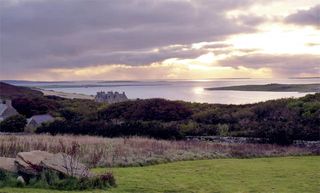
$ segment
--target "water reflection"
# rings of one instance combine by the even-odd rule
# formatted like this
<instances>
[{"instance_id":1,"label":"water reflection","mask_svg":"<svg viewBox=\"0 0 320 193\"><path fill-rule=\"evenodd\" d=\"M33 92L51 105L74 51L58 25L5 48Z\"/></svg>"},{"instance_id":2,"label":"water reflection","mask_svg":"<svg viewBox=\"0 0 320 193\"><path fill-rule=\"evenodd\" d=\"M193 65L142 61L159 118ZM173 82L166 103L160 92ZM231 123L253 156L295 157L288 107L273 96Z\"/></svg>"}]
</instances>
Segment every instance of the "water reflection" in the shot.
<instances>
[{"instance_id":1,"label":"water reflection","mask_svg":"<svg viewBox=\"0 0 320 193\"><path fill-rule=\"evenodd\" d=\"M205 88L200 87L196 87L192 89L195 94L199 95L203 94L205 90L203 89Z\"/></svg>"}]
</instances>

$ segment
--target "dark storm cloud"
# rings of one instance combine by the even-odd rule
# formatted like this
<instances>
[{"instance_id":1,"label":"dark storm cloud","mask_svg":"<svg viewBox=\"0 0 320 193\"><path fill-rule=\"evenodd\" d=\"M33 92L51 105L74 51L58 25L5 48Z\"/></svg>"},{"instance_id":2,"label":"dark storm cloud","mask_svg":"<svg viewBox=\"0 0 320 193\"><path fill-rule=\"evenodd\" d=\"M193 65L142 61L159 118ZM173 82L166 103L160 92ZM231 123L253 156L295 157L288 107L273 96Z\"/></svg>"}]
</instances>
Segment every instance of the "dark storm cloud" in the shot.
<instances>
[{"instance_id":1,"label":"dark storm cloud","mask_svg":"<svg viewBox=\"0 0 320 193\"><path fill-rule=\"evenodd\" d=\"M285 21L289 23L292 23L300 25L313 25L319 28L320 28L320 4L319 4L307 10L301 10L293 14L286 17Z\"/></svg>"},{"instance_id":2,"label":"dark storm cloud","mask_svg":"<svg viewBox=\"0 0 320 193\"><path fill-rule=\"evenodd\" d=\"M202 52L198 50L180 51L166 50L161 48L174 44L187 45L196 42L221 40L228 35L254 31L254 26L243 25L239 24L225 16L226 11L247 6L251 3L250 0L180 1L182 0L172 1L166 0L160 1L150 0L114 1L92 0L61 0L57 1L49 0L23 0L17 1L1 0L0 12L1 34L0 40L2 72L15 70L22 71L26 68L32 68L69 67L90 65L98 63L124 63L135 65L158 61L170 57L177 57L192 56ZM159 47L161 52L156 53L147 51Z\"/></svg>"},{"instance_id":3,"label":"dark storm cloud","mask_svg":"<svg viewBox=\"0 0 320 193\"><path fill-rule=\"evenodd\" d=\"M250 54L243 56L237 56L231 57L220 62L221 65L228 66L238 67L239 66L243 66L251 68L256 68L256 69L264 67L271 68L276 75L297 76L302 73L311 74L320 74L320 55L288 55L290 54L284 55L260 54Z\"/></svg>"}]
</instances>

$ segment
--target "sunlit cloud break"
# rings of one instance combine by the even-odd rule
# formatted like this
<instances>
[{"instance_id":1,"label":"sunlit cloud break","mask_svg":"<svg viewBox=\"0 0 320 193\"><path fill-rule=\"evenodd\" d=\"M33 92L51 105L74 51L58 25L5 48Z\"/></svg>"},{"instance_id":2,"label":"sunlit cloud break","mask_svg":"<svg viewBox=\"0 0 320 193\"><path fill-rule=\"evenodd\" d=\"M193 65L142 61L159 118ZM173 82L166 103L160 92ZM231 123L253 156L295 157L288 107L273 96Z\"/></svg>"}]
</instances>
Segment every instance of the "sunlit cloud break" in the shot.
<instances>
[{"instance_id":1,"label":"sunlit cloud break","mask_svg":"<svg viewBox=\"0 0 320 193\"><path fill-rule=\"evenodd\" d=\"M51 73L51 77L55 77L59 76L63 80L71 76L76 80L85 80L94 77L98 79L103 79L108 78L117 80L126 79L200 79L204 77L209 78L224 78L241 77L268 78L272 77L272 69L263 67L256 69L240 66L236 67L220 66L215 63L214 54L209 53L194 59L185 59L171 58L159 63L153 63L149 65L142 65L134 66L119 64L112 64L114 65L107 64L78 68L62 68L50 69L47 73Z\"/></svg>"}]
</instances>

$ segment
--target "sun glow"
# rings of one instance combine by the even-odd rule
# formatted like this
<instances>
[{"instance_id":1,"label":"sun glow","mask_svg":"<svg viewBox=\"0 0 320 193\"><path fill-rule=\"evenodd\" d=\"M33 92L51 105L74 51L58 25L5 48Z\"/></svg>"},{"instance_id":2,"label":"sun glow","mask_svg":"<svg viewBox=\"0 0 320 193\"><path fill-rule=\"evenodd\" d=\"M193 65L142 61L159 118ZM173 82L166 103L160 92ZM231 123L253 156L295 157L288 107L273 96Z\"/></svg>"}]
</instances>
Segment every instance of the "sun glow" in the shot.
<instances>
[{"instance_id":1,"label":"sun glow","mask_svg":"<svg viewBox=\"0 0 320 193\"><path fill-rule=\"evenodd\" d=\"M177 79L199 79L222 78L242 77L267 78L272 77L272 70L268 68L250 68L241 66L237 67L220 66L215 59L214 54L209 53L193 59L182 59L174 58L168 59L162 62L154 63L150 65L134 66L130 66L118 64L111 65L105 64L94 66L79 68L58 68L49 70L50 77L58 78L63 80L67 77L72 77L76 80L88 80L93 76L97 79L103 79L106 77L117 80L126 79L166 79L170 78ZM199 88L196 93L200 93Z\"/></svg>"},{"instance_id":2,"label":"sun glow","mask_svg":"<svg viewBox=\"0 0 320 193\"><path fill-rule=\"evenodd\" d=\"M269 24L261 27L261 32L254 34L249 34L233 36L226 41L231 44L236 48L241 49L259 49L259 52L262 52L272 54L320 54L320 30L310 27L298 28L294 26L275 24L273 25Z\"/></svg>"},{"instance_id":3,"label":"sun glow","mask_svg":"<svg viewBox=\"0 0 320 193\"><path fill-rule=\"evenodd\" d=\"M196 87L192 89L193 93L199 95L203 94L204 93L204 89L201 87Z\"/></svg>"}]
</instances>

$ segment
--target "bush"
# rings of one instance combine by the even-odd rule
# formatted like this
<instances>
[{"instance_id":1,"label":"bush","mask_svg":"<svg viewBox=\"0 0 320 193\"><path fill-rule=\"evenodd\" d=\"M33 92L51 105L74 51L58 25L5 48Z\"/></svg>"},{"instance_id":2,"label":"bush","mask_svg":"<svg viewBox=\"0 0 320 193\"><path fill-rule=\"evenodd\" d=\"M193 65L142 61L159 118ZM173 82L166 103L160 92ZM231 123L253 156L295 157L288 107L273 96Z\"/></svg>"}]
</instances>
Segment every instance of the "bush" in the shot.
<instances>
[{"instance_id":1,"label":"bush","mask_svg":"<svg viewBox=\"0 0 320 193\"><path fill-rule=\"evenodd\" d=\"M179 139L187 135L214 135L244 137L252 137L267 138L271 143L286 144L290 143L294 140L320 140L320 93L319 93L296 99L282 99L244 105L230 105L208 104L191 103L178 101L172 101L161 99L151 99L130 101L104 106L89 100L77 100L57 99L56 101L61 108L55 111L62 119L43 126L36 131L38 132L48 132L52 134L63 133L107 136L107 137L130 136L135 135L166 139ZM53 109L48 103L48 109Z\"/></svg>"},{"instance_id":2,"label":"bush","mask_svg":"<svg viewBox=\"0 0 320 193\"><path fill-rule=\"evenodd\" d=\"M114 119L137 120L149 121L153 120L166 121L164 122L183 120L188 118L192 115L192 111L186 107L185 103L175 101L171 101L163 99L147 99L145 100L129 101L115 104L111 105L104 109L99 112L99 118L106 120Z\"/></svg>"},{"instance_id":3,"label":"bush","mask_svg":"<svg viewBox=\"0 0 320 193\"><path fill-rule=\"evenodd\" d=\"M59 104L55 100L51 100L47 98L43 97L31 98L26 97L22 97L20 98L16 98L12 100L12 104L15 109L21 114L29 118L30 117L34 115L40 114L44 114L59 108Z\"/></svg>"},{"instance_id":4,"label":"bush","mask_svg":"<svg viewBox=\"0 0 320 193\"><path fill-rule=\"evenodd\" d=\"M17 187L21 184L17 181L17 175L10 173L0 170L0 188L7 186L13 187Z\"/></svg>"},{"instance_id":5,"label":"bush","mask_svg":"<svg viewBox=\"0 0 320 193\"><path fill-rule=\"evenodd\" d=\"M26 124L27 124L27 121L25 117L21 115L16 115L9 117L1 122L0 125L0 131L5 132L23 132Z\"/></svg>"},{"instance_id":6,"label":"bush","mask_svg":"<svg viewBox=\"0 0 320 193\"><path fill-rule=\"evenodd\" d=\"M79 179L72 177L67 177L60 174L56 172L50 171L46 171L42 172L40 176L29 179L26 180L26 184L22 184L17 181L17 175L4 172L0 170L0 187L23 187L21 186L32 188L41 188L45 189L46 188L69 191L74 190L102 189L106 189L116 185L115 179L112 173L107 172L104 174L90 178L83 178Z\"/></svg>"},{"instance_id":7,"label":"bush","mask_svg":"<svg viewBox=\"0 0 320 193\"><path fill-rule=\"evenodd\" d=\"M217 127L218 132L219 136L224 136L222 137L228 136L229 130L229 128L227 124L218 124Z\"/></svg>"}]
</instances>

